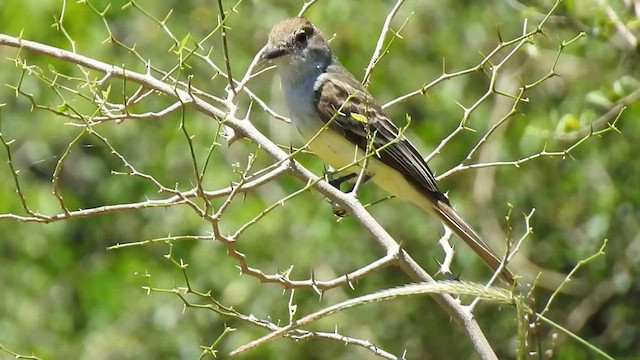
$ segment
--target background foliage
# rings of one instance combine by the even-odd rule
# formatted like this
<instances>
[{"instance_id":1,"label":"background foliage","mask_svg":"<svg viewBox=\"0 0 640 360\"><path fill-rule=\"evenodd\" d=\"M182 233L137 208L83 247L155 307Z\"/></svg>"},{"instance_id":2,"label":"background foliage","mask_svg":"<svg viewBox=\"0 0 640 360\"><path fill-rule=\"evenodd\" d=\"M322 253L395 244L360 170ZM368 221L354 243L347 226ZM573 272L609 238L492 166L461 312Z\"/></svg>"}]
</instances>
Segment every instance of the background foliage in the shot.
<instances>
[{"instance_id":1,"label":"background foliage","mask_svg":"<svg viewBox=\"0 0 640 360\"><path fill-rule=\"evenodd\" d=\"M45 224L23 223L0 218L0 344L20 353L32 353L41 358L146 359L196 359L201 353L200 345L212 345L227 326L238 328L215 347L225 353L265 332L201 309L183 309L183 303L172 294L145 291L143 285L167 289L184 285L184 274L166 255L190 264L185 270L194 289L212 292L220 302L244 312L287 322L290 293L275 285L262 285L252 277L241 276L221 243L187 240L108 250L111 245L177 235L201 235L210 230L189 208L145 209ZM566 157L544 157L516 166L465 171L447 178L442 184L460 211L489 239L504 240L505 216L512 206L513 239L523 232L522 214L536 208L532 223L535 232L527 239L521 254L540 267L564 274L608 240L606 254L580 270L569 293L561 294L548 316L616 358L631 358L640 351L640 322L637 304L640 255L639 122L640 107L633 101L618 121L619 132L591 138ZM539 37L504 70L499 86L515 91L520 79L527 83L549 73L560 44L583 31L588 35L565 49L556 66L557 76L532 91L520 115L506 127L482 155L485 162L524 158L543 150L564 150L577 140L573 132L585 128L639 88L638 51L620 33L607 10L609 5L633 33L637 24L632 2L564 1L551 20L545 37ZM374 72L369 90L383 103L415 89L439 76L444 66L450 72L473 66L503 38L519 36L525 18L535 24L552 5L550 1L408 1L396 18L394 29L408 21ZM291 277L328 279L352 271L382 255L353 219L338 221L319 194L308 192L291 201L248 230L238 247L250 256L250 264L271 274L292 267ZM470 358L471 349L458 329L430 298L414 297L358 308L323 321L318 326L363 338L399 354L406 348L408 358ZM29 100L6 86L0 88L1 133L13 142L13 161L31 208L49 214L61 212L51 188L51 173L79 129L45 111L33 111ZM163 30L127 1L90 1L100 11L110 6L103 19L84 3L67 2L63 24L79 53L141 72L145 67L132 54L108 40L107 22L113 35L160 68L172 68L179 60ZM132 164L176 188L190 189L194 181L188 145L180 127L181 111L157 120L108 122L99 129ZM60 174L61 192L71 210L155 198L157 189L140 179L112 173L124 170L118 159L93 137L83 136ZM333 50L348 69L361 78L392 1L319 1L307 14L332 40ZM426 94L388 109L395 119L413 118L409 135L426 154L457 126L462 112L457 103L469 106L486 91L486 76L480 72L441 83ZM243 73L275 22L299 12L301 1L242 1L228 19L230 55L236 77ZM412 207L393 200L370 208L377 219L419 262L435 273L441 253L436 241L442 228ZM5 0L0 5L0 32L68 49L71 43L53 25L63 9L61 1ZM172 13L166 24L179 40L189 35L200 40L217 25L217 6L209 1L140 1L135 2L159 20ZM316 341L302 342L279 340L243 356L248 359L350 359L371 357L365 350ZM477 132L463 132L429 164L440 174L460 162L476 139L505 113L498 96L473 112L471 125ZM302 186L297 179L283 177L232 203L222 227L232 232L269 205ZM475 313L480 324L501 357L514 357L514 312L483 304ZM238 179L232 164L244 164L256 145L242 140L230 146L223 142L214 153L205 183L213 189ZM321 305L408 282L405 274L390 268L355 284L355 289L337 288L323 295ZM183 116L200 162L205 158L219 124L189 109ZM195 85L214 94L221 94L225 80L195 61L181 70L181 79L193 74ZM285 145L298 142L287 125L256 111L250 120L273 139ZM0 171L0 213L23 213L8 166ZM489 274L468 249L459 246L455 269L466 279L482 281ZM284 106L273 71L252 81L252 88L283 114ZM7 58L15 58L16 50L0 47L0 83L16 86L22 74ZM59 99L46 85L26 76L23 85L41 105L59 106ZM553 349L558 359L584 359L590 353L582 346L561 336ZM21 53L41 69L74 72L72 65L43 56ZM314 292L295 291L299 315L313 311L319 300ZM536 291L535 297L543 303L557 283L550 274ZM514 263L514 271L534 277L536 269L522 259ZM207 43L217 60L222 59L220 36L216 33ZM323 164L310 155L299 159L319 174ZM365 186L362 197L371 201L384 195L372 186ZM551 347L551 330L543 327L540 335L545 347ZM114 80L110 97L123 96L123 84ZM258 150L258 165L273 162ZM153 105L157 111L168 104L159 96ZM74 106L90 108L79 100ZM227 10L236 4L224 1Z\"/></svg>"}]
</instances>

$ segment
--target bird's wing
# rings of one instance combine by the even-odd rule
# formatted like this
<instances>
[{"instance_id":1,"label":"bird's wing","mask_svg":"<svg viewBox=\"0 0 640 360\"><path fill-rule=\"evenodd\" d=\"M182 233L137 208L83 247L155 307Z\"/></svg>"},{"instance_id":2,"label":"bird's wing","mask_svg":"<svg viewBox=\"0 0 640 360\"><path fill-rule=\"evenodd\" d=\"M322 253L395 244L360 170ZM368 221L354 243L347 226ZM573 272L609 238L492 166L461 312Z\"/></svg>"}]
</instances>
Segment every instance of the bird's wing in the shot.
<instances>
[{"instance_id":1,"label":"bird's wing","mask_svg":"<svg viewBox=\"0 0 640 360\"><path fill-rule=\"evenodd\" d=\"M446 199L437 188L436 181L431 171L418 151L405 137L401 135L399 130L388 118L382 109L356 79L350 76L333 73L323 79L315 89L314 108L324 123L331 121L330 128L342 135L365 152L374 153L384 163L404 175L410 182L435 196L438 200Z\"/></svg>"}]
</instances>

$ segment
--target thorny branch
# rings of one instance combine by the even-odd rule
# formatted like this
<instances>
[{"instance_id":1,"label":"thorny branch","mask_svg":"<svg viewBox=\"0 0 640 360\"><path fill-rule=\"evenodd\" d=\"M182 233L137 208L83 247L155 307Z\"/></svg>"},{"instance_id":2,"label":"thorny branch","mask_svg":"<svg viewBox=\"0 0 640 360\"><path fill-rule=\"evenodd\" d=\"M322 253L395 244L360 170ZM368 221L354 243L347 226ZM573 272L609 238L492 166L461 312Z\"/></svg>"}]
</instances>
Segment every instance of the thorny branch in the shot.
<instances>
[{"instance_id":1,"label":"thorny branch","mask_svg":"<svg viewBox=\"0 0 640 360\"><path fill-rule=\"evenodd\" d=\"M0 141L4 144L16 191L26 215L0 214L0 220L46 223L123 211L187 205L211 225L211 234L204 236L176 236L147 240L132 244L117 244L114 248L158 242L172 242L183 239L198 240L216 240L223 243L243 274L251 276L264 283L276 283L287 289L310 288L322 295L324 291L340 286L353 286L354 282L391 265L398 266L414 281L435 283L431 277L369 214L356 198L344 194L297 163L292 157L304 149L288 154L258 131L249 120L251 111L250 106L243 118L239 117L238 99L242 94L273 118L286 121L286 117L276 113L247 87L251 80L269 70L254 71L259 62L259 51L239 81L231 76L231 60L227 49L225 20L235 12L235 6L226 14L220 1L220 18L218 26L203 40L190 47L186 45L191 39L178 39L165 24L171 13L159 21L143 10L134 0L127 5L138 9L159 25L173 42L181 62L167 72L155 67L132 47L118 41L105 19L104 24L109 33L109 40L133 54L146 66L146 73L135 72L76 53L75 44L64 28L64 8L56 24L71 44L73 52L22 39L0 34L0 45L19 49L13 64L23 72L19 83L13 88L16 93L28 99L34 108L51 112L67 118L80 129L56 164L52 177L52 191L60 206L61 213L50 215L37 213L29 207L12 156L11 141L2 134L2 114L0 105ZM290 199L313 188L345 209L365 228L385 251L386 255L358 269L330 280L319 280L312 274L309 280L292 280L288 273L268 274L250 265L245 254L234 247L245 231ZM479 167L515 165L544 156L568 156L570 151L590 137L615 129L615 124L624 106L639 96L635 93L624 99L599 122L608 124L604 129L580 135L575 144L562 151L541 151L523 159L481 164L469 164L473 157L498 127L509 121L517 112L518 105L526 100L525 92L556 75L555 66L563 49L582 35L563 43L548 74L531 84L523 84L517 95L503 93L495 87L502 68L531 38L542 33L542 28L559 1L533 31L524 23L521 36L500 43L474 67L450 73L443 70L442 75L417 90L399 97L386 104L385 108L421 94L446 80L483 70L491 74L485 94L469 107L462 106L463 116L457 129L441 142L427 160L439 152L454 137L467 128L470 114L491 96L506 96L514 102L511 110L487 132L469 152L464 161L438 177L442 178L457 172ZM140 171L131 163L97 130L102 122L111 121L160 119L179 110L183 111L181 129L189 146L196 182L190 190L180 190L163 184L152 175ZM59 189L59 175L68 156L81 137L86 135L94 136L119 159L127 174L152 183L163 198L77 210L69 209ZM277 161L268 168L253 170L253 159L250 155L246 167L238 172L239 180L225 188L206 190L202 180L219 135L225 135L230 143L242 137L249 139ZM295 192L275 202L230 235L223 235L217 226L229 205L236 198L285 175L292 175L304 181L305 185ZM220 126L203 165L197 162L184 114L186 108L192 108L219 121ZM465 328L482 358L496 358L473 316L472 306L462 306L458 300L444 292L432 295L440 305ZM310 332L292 327L285 330L270 322L245 315L217 304L218 311L293 338L323 337L361 346L384 358L397 358L367 341L351 338L335 333ZM225 98L215 96L193 86L190 79L182 80L175 74L191 56L201 60L228 82ZM78 78L59 73L49 76L22 58L25 51L49 56L77 65L85 76ZM58 95L63 105L55 107L39 104L33 95L24 90L21 80L30 75L49 85ZM385 53L384 46L393 18L404 1L398 0L387 15L364 78L366 84L376 65ZM224 43L224 67L218 66L203 48L204 41L217 31L221 32ZM131 108L159 93L165 95L172 102L161 110L136 113ZM111 89L107 85L113 78L138 87L130 97L123 94L122 102L108 101ZM95 104L95 113L83 114L66 100L62 91ZM441 240L446 253L441 269L447 272L454 252L443 236ZM187 293L205 296L189 287L173 290L188 307L197 307L182 295ZM525 219L527 231L508 255L512 256L529 232L529 214ZM100 80L90 80L88 70L102 72ZM495 56L504 49L510 49L507 55L494 64ZM301 14L318 1L305 1ZM209 200L225 199L215 210ZM63 85L62 81L84 85L78 87ZM91 9L104 18L103 13L88 3ZM149 286L148 291L163 291ZM358 160L366 163L366 157Z\"/></svg>"}]
</instances>

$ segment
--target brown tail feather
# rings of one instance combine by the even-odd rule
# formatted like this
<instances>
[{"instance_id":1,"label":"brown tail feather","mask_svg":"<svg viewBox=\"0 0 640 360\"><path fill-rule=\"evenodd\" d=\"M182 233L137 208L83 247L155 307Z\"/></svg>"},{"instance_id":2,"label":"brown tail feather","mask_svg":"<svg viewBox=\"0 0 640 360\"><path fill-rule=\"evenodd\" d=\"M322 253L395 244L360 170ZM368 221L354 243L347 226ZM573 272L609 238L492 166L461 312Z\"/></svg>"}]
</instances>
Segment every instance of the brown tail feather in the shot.
<instances>
[{"instance_id":1,"label":"brown tail feather","mask_svg":"<svg viewBox=\"0 0 640 360\"><path fill-rule=\"evenodd\" d=\"M462 218L451 206L439 200L433 210L444 222L451 230L469 245L478 256L496 272L502 261L481 238ZM500 275L510 286L514 281L514 275L504 266Z\"/></svg>"}]
</instances>

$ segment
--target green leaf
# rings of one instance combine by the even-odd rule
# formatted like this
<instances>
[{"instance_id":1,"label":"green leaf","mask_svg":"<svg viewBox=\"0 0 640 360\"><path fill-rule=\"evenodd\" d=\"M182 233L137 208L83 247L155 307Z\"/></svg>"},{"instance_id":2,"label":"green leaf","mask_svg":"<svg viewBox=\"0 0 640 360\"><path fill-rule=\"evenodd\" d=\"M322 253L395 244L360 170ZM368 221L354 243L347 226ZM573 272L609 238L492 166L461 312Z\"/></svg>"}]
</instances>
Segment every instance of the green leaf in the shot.
<instances>
[{"instance_id":1,"label":"green leaf","mask_svg":"<svg viewBox=\"0 0 640 360\"><path fill-rule=\"evenodd\" d=\"M367 123L368 122L367 118L363 115L358 113L350 113L350 116L355 120L363 123Z\"/></svg>"},{"instance_id":2,"label":"green leaf","mask_svg":"<svg viewBox=\"0 0 640 360\"><path fill-rule=\"evenodd\" d=\"M67 111L69 107L67 103L66 102L60 105L56 106L56 110L59 112L63 112Z\"/></svg>"}]
</instances>

